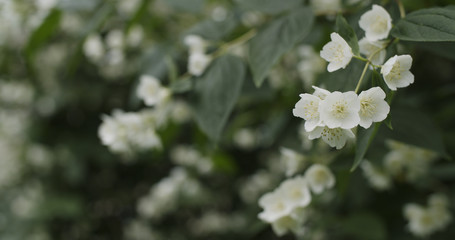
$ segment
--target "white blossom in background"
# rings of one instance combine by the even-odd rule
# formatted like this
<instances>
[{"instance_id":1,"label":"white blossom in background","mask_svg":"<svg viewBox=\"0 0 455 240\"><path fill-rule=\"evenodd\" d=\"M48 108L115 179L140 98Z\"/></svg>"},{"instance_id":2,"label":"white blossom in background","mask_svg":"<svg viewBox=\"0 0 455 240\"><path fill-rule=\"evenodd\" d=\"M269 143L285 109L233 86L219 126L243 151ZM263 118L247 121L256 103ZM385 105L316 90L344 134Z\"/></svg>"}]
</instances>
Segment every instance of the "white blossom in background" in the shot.
<instances>
[{"instance_id":1,"label":"white blossom in background","mask_svg":"<svg viewBox=\"0 0 455 240\"><path fill-rule=\"evenodd\" d=\"M122 30L118 29L110 30L106 37L106 44L108 47L109 48L122 49L124 46L125 45L124 40L124 34Z\"/></svg>"},{"instance_id":2,"label":"white blossom in background","mask_svg":"<svg viewBox=\"0 0 455 240\"><path fill-rule=\"evenodd\" d=\"M189 55L188 68L189 73L190 73L195 76L201 76L204 72L207 67L208 67L212 60L211 56L203 53L193 53Z\"/></svg>"},{"instance_id":3,"label":"white blossom in background","mask_svg":"<svg viewBox=\"0 0 455 240\"><path fill-rule=\"evenodd\" d=\"M298 63L297 68L299 74L303 81L305 87L307 88L311 86L315 82L317 75L323 72L326 67L326 63L316 51L314 51L313 47L308 45L304 45L299 47L298 51L300 56L302 60Z\"/></svg>"},{"instance_id":4,"label":"white blossom in background","mask_svg":"<svg viewBox=\"0 0 455 240\"><path fill-rule=\"evenodd\" d=\"M324 127L319 127L315 128L312 132L310 132L308 137L311 141L312 140L319 138L323 138L321 139L332 147L335 147L336 149L340 149L344 147L348 139L352 139L356 137L355 136L353 132L349 129L337 128L333 128L331 129L326 126Z\"/></svg>"},{"instance_id":5,"label":"white blossom in background","mask_svg":"<svg viewBox=\"0 0 455 240\"><path fill-rule=\"evenodd\" d=\"M167 88L162 86L159 80L153 76L147 75L141 75L139 84L137 88L137 96L142 100L143 100L146 106L152 106L159 105L165 102L169 99L170 95L170 90Z\"/></svg>"},{"instance_id":6,"label":"white blossom in background","mask_svg":"<svg viewBox=\"0 0 455 240\"><path fill-rule=\"evenodd\" d=\"M105 49L104 44L101 38L98 34L90 34L86 39L83 45L83 49L85 56L87 56L91 61L95 63L99 61L104 57L105 53Z\"/></svg>"},{"instance_id":7,"label":"white blossom in background","mask_svg":"<svg viewBox=\"0 0 455 240\"><path fill-rule=\"evenodd\" d=\"M391 90L397 90L397 88L402 88L408 86L414 82L414 75L410 71L412 64L412 57L409 55L395 55L389 59L385 62L381 69L381 74L382 74L387 85Z\"/></svg>"},{"instance_id":8,"label":"white blossom in background","mask_svg":"<svg viewBox=\"0 0 455 240\"><path fill-rule=\"evenodd\" d=\"M23 165L20 159L21 150L18 145L12 144L9 140L3 139L3 135L0 139L0 189L7 187L15 183L21 177L23 170Z\"/></svg>"},{"instance_id":9,"label":"white blossom in background","mask_svg":"<svg viewBox=\"0 0 455 240\"><path fill-rule=\"evenodd\" d=\"M358 125L360 121L359 113L360 107L360 102L358 96L352 91L342 93L337 91L336 91L329 94L325 99L320 102L319 107L320 118L328 128L337 128L350 129Z\"/></svg>"},{"instance_id":10,"label":"white blossom in background","mask_svg":"<svg viewBox=\"0 0 455 240\"><path fill-rule=\"evenodd\" d=\"M304 168L306 161L305 162L305 157L301 154L291 149L290 149L282 147L280 148L281 158L281 162L282 160L284 167L285 165L285 174L288 178L289 177L297 173Z\"/></svg>"},{"instance_id":11,"label":"white blossom in background","mask_svg":"<svg viewBox=\"0 0 455 240\"><path fill-rule=\"evenodd\" d=\"M340 0L310 0L310 4L316 14L334 15L339 12L342 11L342 1Z\"/></svg>"},{"instance_id":12,"label":"white blossom in background","mask_svg":"<svg viewBox=\"0 0 455 240\"><path fill-rule=\"evenodd\" d=\"M359 50L361 54L365 55L368 58L374 54L375 55L371 58L371 62L376 65L381 65L384 63L386 55L386 50L384 47L386 46L386 42L382 41L371 41L364 37L358 42L359 46Z\"/></svg>"},{"instance_id":13,"label":"white blossom in background","mask_svg":"<svg viewBox=\"0 0 455 240\"><path fill-rule=\"evenodd\" d=\"M241 21L244 26L251 28L254 27L261 25L265 20L265 18L264 14L258 11L249 11L242 13L241 20Z\"/></svg>"},{"instance_id":14,"label":"white blossom in background","mask_svg":"<svg viewBox=\"0 0 455 240\"><path fill-rule=\"evenodd\" d=\"M333 174L327 166L319 164L313 164L313 165L309 167L306 171L304 176L305 176L306 181L311 189L314 193L318 194L322 193L325 189L329 189L333 187L335 183L335 178Z\"/></svg>"},{"instance_id":15,"label":"white blossom in background","mask_svg":"<svg viewBox=\"0 0 455 240\"><path fill-rule=\"evenodd\" d=\"M384 100L386 96L385 92L379 87L374 87L364 91L359 94L360 108L359 114L360 118L359 125L365 128L369 128L373 122L380 122L384 120L387 116L390 110L390 108L386 101Z\"/></svg>"},{"instance_id":16,"label":"white blossom in background","mask_svg":"<svg viewBox=\"0 0 455 240\"><path fill-rule=\"evenodd\" d=\"M191 34L186 36L185 37L183 41L185 45L189 48L190 55L194 53L205 53L206 47L209 45L207 41L200 36Z\"/></svg>"},{"instance_id":17,"label":"white blossom in background","mask_svg":"<svg viewBox=\"0 0 455 240\"><path fill-rule=\"evenodd\" d=\"M330 72L332 72L342 68L344 69L350 62L353 56L352 49L344 39L337 33L333 32L330 36L332 38L330 42L323 46L323 48L320 52L320 56L328 62L327 69Z\"/></svg>"},{"instance_id":18,"label":"white blossom in background","mask_svg":"<svg viewBox=\"0 0 455 240\"><path fill-rule=\"evenodd\" d=\"M53 8L57 4L58 0L36 0L35 3L37 7L41 10L49 10Z\"/></svg>"},{"instance_id":19,"label":"white blossom in background","mask_svg":"<svg viewBox=\"0 0 455 240\"><path fill-rule=\"evenodd\" d=\"M110 150L115 153L131 154L136 150L142 150L161 149L161 141L159 137L156 133L154 127L155 126L153 112L145 111L134 113L133 112L127 113L117 110L111 116L103 115L103 122L98 130L98 134L103 144L109 147Z\"/></svg>"},{"instance_id":20,"label":"white blossom in background","mask_svg":"<svg viewBox=\"0 0 455 240\"><path fill-rule=\"evenodd\" d=\"M226 20L228 13L227 9L225 7L221 6L217 6L212 10L211 15L212 19L215 21L220 22Z\"/></svg>"},{"instance_id":21,"label":"white blossom in background","mask_svg":"<svg viewBox=\"0 0 455 240\"><path fill-rule=\"evenodd\" d=\"M141 220L131 220L124 226L123 231L124 235L124 239L129 240L151 240L149 239L157 240L164 239L160 236L161 235L155 231L157 230L152 230L152 228L148 223L147 221Z\"/></svg>"},{"instance_id":22,"label":"white blossom in background","mask_svg":"<svg viewBox=\"0 0 455 240\"><path fill-rule=\"evenodd\" d=\"M144 38L144 30L142 26L140 25L133 25L129 30L126 36L126 44L130 47L138 47L142 42Z\"/></svg>"},{"instance_id":23,"label":"white blossom in background","mask_svg":"<svg viewBox=\"0 0 455 240\"><path fill-rule=\"evenodd\" d=\"M300 94L300 100L296 104L293 110L293 115L297 117L303 118L305 121L305 130L309 132L314 130L317 126L324 126L320 117L319 105L321 100L319 97L309 94Z\"/></svg>"},{"instance_id":24,"label":"white blossom in background","mask_svg":"<svg viewBox=\"0 0 455 240\"><path fill-rule=\"evenodd\" d=\"M277 181L276 176L264 170L259 170L247 178L243 180L239 190L239 194L242 200L246 203L250 204L257 201L261 194L271 189L274 183Z\"/></svg>"},{"instance_id":25,"label":"white blossom in background","mask_svg":"<svg viewBox=\"0 0 455 240\"><path fill-rule=\"evenodd\" d=\"M20 105L28 105L32 103L33 99L35 93L33 88L30 85L23 82L15 81L4 81L0 79L0 100L3 104Z\"/></svg>"},{"instance_id":26,"label":"white blossom in background","mask_svg":"<svg viewBox=\"0 0 455 240\"><path fill-rule=\"evenodd\" d=\"M439 231L447 227L450 222L452 218L449 208L448 203L448 199L443 195L439 194L435 194L429 197L429 203L427 207L423 206L413 203L406 204L403 209L403 213L405 217L409 222L407 226L408 230L414 235L418 237L427 237L437 231Z\"/></svg>"},{"instance_id":27,"label":"white blossom in background","mask_svg":"<svg viewBox=\"0 0 455 240\"><path fill-rule=\"evenodd\" d=\"M172 161L176 164L183 166L190 167L195 169L202 174L206 174L212 171L213 167L213 164L210 158L201 155L201 153L191 146L183 145L178 145L171 150L170 155Z\"/></svg>"},{"instance_id":28,"label":"white blossom in background","mask_svg":"<svg viewBox=\"0 0 455 240\"><path fill-rule=\"evenodd\" d=\"M385 155L383 160L385 169L388 173L394 176L404 175L408 181L413 181L425 175L433 162L437 159L437 154L431 151L417 147L391 140L387 140L387 146L392 150Z\"/></svg>"},{"instance_id":29,"label":"white blossom in background","mask_svg":"<svg viewBox=\"0 0 455 240\"><path fill-rule=\"evenodd\" d=\"M380 191L386 190L391 188L392 182L391 178L384 170L380 169L369 162L370 161L365 160L360 165L364 175L367 180L372 187Z\"/></svg>"},{"instance_id":30,"label":"white blossom in background","mask_svg":"<svg viewBox=\"0 0 455 240\"><path fill-rule=\"evenodd\" d=\"M170 116L173 121L180 124L187 122L191 119L192 115L192 114L191 110L189 106L186 102L178 100L175 100L171 102L171 109Z\"/></svg>"},{"instance_id":31,"label":"white blossom in background","mask_svg":"<svg viewBox=\"0 0 455 240\"><path fill-rule=\"evenodd\" d=\"M304 222L307 218L306 209L312 200L308 185L304 177L300 176L293 177L295 178L288 179L281 183L279 187L273 191L265 194L259 200L259 205L264 209L258 216L261 220L271 224L274 231L279 237L290 231L292 231L297 234L302 234L302 230Z\"/></svg>"},{"instance_id":32,"label":"white blossom in background","mask_svg":"<svg viewBox=\"0 0 455 240\"><path fill-rule=\"evenodd\" d=\"M246 218L243 214L237 213L224 213L212 210L204 212L202 216L196 219L193 219L190 223L190 228L193 233L198 236L206 236L212 234L219 234L234 233L238 232L246 227L248 223Z\"/></svg>"},{"instance_id":33,"label":"white blossom in background","mask_svg":"<svg viewBox=\"0 0 455 240\"><path fill-rule=\"evenodd\" d=\"M370 41L375 41L387 38L392 27L392 20L388 12L382 7L378 5L374 4L372 7L372 9L366 12L361 16L359 21L359 25L365 32L365 37Z\"/></svg>"},{"instance_id":34,"label":"white blossom in background","mask_svg":"<svg viewBox=\"0 0 455 240\"><path fill-rule=\"evenodd\" d=\"M257 144L257 142L258 138L256 133L253 129L245 128L241 128L236 131L233 136L233 141L235 145L241 148L246 150L250 150L254 148Z\"/></svg>"},{"instance_id":35,"label":"white blossom in background","mask_svg":"<svg viewBox=\"0 0 455 240\"><path fill-rule=\"evenodd\" d=\"M39 209L45 201L45 197L42 184L38 182L32 182L21 188L20 193L16 196L14 198L11 202L10 208L13 214L20 218L31 219L37 216Z\"/></svg>"},{"instance_id":36,"label":"white blossom in background","mask_svg":"<svg viewBox=\"0 0 455 240\"><path fill-rule=\"evenodd\" d=\"M139 6L139 4L142 2L139 0L121 0L123 1L118 1L116 7L118 12L123 15L128 16L130 16L135 13L133 12L136 11Z\"/></svg>"}]
</instances>

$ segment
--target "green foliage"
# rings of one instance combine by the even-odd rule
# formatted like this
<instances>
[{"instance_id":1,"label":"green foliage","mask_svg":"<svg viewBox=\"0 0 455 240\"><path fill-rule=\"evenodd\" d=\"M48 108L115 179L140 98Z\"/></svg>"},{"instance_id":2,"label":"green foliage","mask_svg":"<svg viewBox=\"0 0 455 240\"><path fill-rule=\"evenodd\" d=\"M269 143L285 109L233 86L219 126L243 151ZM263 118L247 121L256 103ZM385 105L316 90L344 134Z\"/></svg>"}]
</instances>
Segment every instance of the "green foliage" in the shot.
<instances>
[{"instance_id":1,"label":"green foliage","mask_svg":"<svg viewBox=\"0 0 455 240\"><path fill-rule=\"evenodd\" d=\"M243 62L237 57L226 55L215 60L203 76L195 80L195 100L193 104L196 116L196 119L201 129L214 141L218 141L221 133L236 102L242 88L246 72L246 68Z\"/></svg>"},{"instance_id":2,"label":"green foliage","mask_svg":"<svg viewBox=\"0 0 455 240\"><path fill-rule=\"evenodd\" d=\"M448 8L432 8L416 11L408 15L403 19L400 20L393 29L391 33L393 36L402 40L410 41L433 42L455 41L455 10L452 8L446 7Z\"/></svg>"},{"instance_id":3,"label":"green foliage","mask_svg":"<svg viewBox=\"0 0 455 240\"><path fill-rule=\"evenodd\" d=\"M359 127L357 132L356 141L356 149L353 166L351 167L351 171L354 171L360 164L363 161L368 149L375 137L381 125L381 123L376 123L373 125L369 127L371 128L366 129Z\"/></svg>"},{"instance_id":4,"label":"green foliage","mask_svg":"<svg viewBox=\"0 0 455 240\"><path fill-rule=\"evenodd\" d=\"M235 1L243 10L250 11L259 11L268 14L278 14L284 11L293 9L301 5L302 5L302 0L288 0L284 1L280 0L235 0Z\"/></svg>"},{"instance_id":5,"label":"green foliage","mask_svg":"<svg viewBox=\"0 0 455 240\"><path fill-rule=\"evenodd\" d=\"M311 9L307 8L300 8L291 12L287 15L272 22L264 28L250 41L249 54L249 60L250 66L256 86L261 86L270 68L279 60L281 56L292 48L295 44L303 39L310 31L312 27L314 19Z\"/></svg>"},{"instance_id":6,"label":"green foliage","mask_svg":"<svg viewBox=\"0 0 455 240\"><path fill-rule=\"evenodd\" d=\"M383 240L387 239L387 232L383 221L374 214L367 212L361 213L355 213L349 216L341 222L342 228L345 233L355 239L361 240L365 239L374 240Z\"/></svg>"},{"instance_id":7,"label":"green foliage","mask_svg":"<svg viewBox=\"0 0 455 240\"><path fill-rule=\"evenodd\" d=\"M336 22L336 32L343 38L344 38L351 48L354 55L359 56L359 50L358 39L356 34L354 30L348 23L345 18L341 15L337 15Z\"/></svg>"},{"instance_id":8,"label":"green foliage","mask_svg":"<svg viewBox=\"0 0 455 240\"><path fill-rule=\"evenodd\" d=\"M225 20L221 21L216 21L211 19L203 21L197 24L187 31L186 35L191 34L199 35L209 40L221 40L233 31L237 27L239 20L235 16L231 15L226 18Z\"/></svg>"}]
</instances>

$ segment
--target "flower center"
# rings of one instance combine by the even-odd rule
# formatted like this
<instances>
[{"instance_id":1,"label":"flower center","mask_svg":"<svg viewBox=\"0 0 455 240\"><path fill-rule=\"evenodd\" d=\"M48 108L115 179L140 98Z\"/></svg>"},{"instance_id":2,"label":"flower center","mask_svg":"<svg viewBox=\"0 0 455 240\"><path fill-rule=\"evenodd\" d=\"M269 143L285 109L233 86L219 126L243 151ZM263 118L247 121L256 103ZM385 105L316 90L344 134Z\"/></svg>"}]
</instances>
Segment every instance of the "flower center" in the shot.
<instances>
[{"instance_id":1,"label":"flower center","mask_svg":"<svg viewBox=\"0 0 455 240\"><path fill-rule=\"evenodd\" d=\"M401 70L400 64L399 62L395 62L395 63L392 68L389 74L390 78L390 80L395 81L401 79L401 72L400 68Z\"/></svg>"},{"instance_id":2,"label":"flower center","mask_svg":"<svg viewBox=\"0 0 455 240\"><path fill-rule=\"evenodd\" d=\"M347 114L348 108L346 101L340 100L341 101L337 101L333 106L331 111L334 116L339 119L343 119L345 118Z\"/></svg>"},{"instance_id":3,"label":"flower center","mask_svg":"<svg viewBox=\"0 0 455 240\"><path fill-rule=\"evenodd\" d=\"M374 114L375 110L375 106L371 103L373 103L373 100L372 99L368 97L368 98L361 99L360 104L361 104L360 113L361 115L366 117L370 117Z\"/></svg>"},{"instance_id":4,"label":"flower center","mask_svg":"<svg viewBox=\"0 0 455 240\"><path fill-rule=\"evenodd\" d=\"M319 117L318 106L315 101L312 101L310 102L304 106L304 109L305 119L310 120L317 119Z\"/></svg>"}]
</instances>

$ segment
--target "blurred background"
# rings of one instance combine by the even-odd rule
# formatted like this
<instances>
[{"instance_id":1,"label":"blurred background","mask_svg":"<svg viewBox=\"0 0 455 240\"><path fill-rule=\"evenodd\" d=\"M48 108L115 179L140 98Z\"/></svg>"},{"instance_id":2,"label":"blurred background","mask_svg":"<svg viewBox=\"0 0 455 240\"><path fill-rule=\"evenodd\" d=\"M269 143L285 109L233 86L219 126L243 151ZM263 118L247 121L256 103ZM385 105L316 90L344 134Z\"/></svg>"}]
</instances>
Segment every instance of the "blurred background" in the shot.
<instances>
[{"instance_id":1,"label":"blurred background","mask_svg":"<svg viewBox=\"0 0 455 240\"><path fill-rule=\"evenodd\" d=\"M396 52L411 52L416 83L396 96L396 109L402 109L410 122L424 122L416 128L425 128L438 136L425 135L419 140L437 139L430 148L439 155L422 168L428 168L416 182L406 180L405 176L399 176L395 187L387 192L377 191L369 186L361 170L349 172L354 154L354 143L350 142L344 151L334 152L323 141L309 141L302 128L302 121L292 116L292 110L300 93L312 91L311 85L325 84L331 90L350 87L349 83L326 84L332 80L325 72L325 62L318 59L320 50L334 28L335 13L342 10L355 30L359 31L357 23L360 15L374 3L384 3L394 19L400 18L395 1L335 1L334 9L320 9L321 1L296 1L292 7L262 4L258 1L218 0L0 0L0 240L15 240L88 239L92 240L207 239L277 239L270 226L258 220L257 215L261 210L256 201L262 194L275 188L284 179L302 171L309 162L330 163L337 180L335 190L319 197L305 238L287 235L279 239L416 239L405 229L406 222L402 215L402 204L413 200L424 202L429 192L440 190L455 198L455 163L443 159L455 155L455 83L455 44L405 44L397 46ZM247 57L246 43L251 29L262 29L267 23L286 15L294 6L310 6L316 14L315 24L308 36L284 56L269 72L263 86L256 88L249 71L217 144L199 129L191 106L195 98L193 88L197 74L188 71L189 45L187 35L198 35L207 41L207 52L219 54L221 48L243 60ZM170 96L163 106L147 106L136 92L143 76L152 76L159 80ZM383 142L393 136L384 126L373 146L369 159L378 162L391 150ZM402 1L408 12L427 7L455 4L451 1ZM431 239L450 239L455 233L454 223ZM418 109L419 113L406 113L410 109ZM362 68L355 65L349 72ZM407 126L402 120L397 126Z\"/></svg>"}]
</instances>

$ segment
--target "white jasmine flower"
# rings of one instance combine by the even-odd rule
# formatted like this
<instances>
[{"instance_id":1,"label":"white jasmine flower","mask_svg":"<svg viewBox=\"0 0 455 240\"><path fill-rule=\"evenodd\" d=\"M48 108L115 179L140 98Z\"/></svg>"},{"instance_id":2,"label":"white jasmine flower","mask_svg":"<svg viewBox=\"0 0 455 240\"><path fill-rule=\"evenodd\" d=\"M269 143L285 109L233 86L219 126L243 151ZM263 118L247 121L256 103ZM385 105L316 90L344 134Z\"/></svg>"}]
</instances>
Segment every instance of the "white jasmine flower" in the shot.
<instances>
[{"instance_id":1,"label":"white jasmine flower","mask_svg":"<svg viewBox=\"0 0 455 240\"><path fill-rule=\"evenodd\" d=\"M300 232L302 227L300 223L300 222L289 216L285 216L272 223L272 228L274 232L277 236L282 236L286 234L290 230L294 232Z\"/></svg>"},{"instance_id":2,"label":"white jasmine flower","mask_svg":"<svg viewBox=\"0 0 455 240\"><path fill-rule=\"evenodd\" d=\"M322 100L324 100L330 93L330 91L314 86L311 87L315 90L313 94L313 95L318 97Z\"/></svg>"},{"instance_id":3,"label":"white jasmine flower","mask_svg":"<svg viewBox=\"0 0 455 240\"><path fill-rule=\"evenodd\" d=\"M103 57L105 53L105 49L103 43L100 36L96 34L93 34L88 36L84 43L83 48L84 54L91 60L95 62L99 61Z\"/></svg>"},{"instance_id":4,"label":"white jasmine flower","mask_svg":"<svg viewBox=\"0 0 455 240\"><path fill-rule=\"evenodd\" d=\"M359 125L365 128L369 128L373 122L379 122L384 120L387 116L390 110L390 108L386 101L384 100L386 96L385 92L379 87L374 87L364 91L359 94L360 108L359 114L360 118Z\"/></svg>"},{"instance_id":5,"label":"white jasmine flower","mask_svg":"<svg viewBox=\"0 0 455 240\"><path fill-rule=\"evenodd\" d=\"M342 9L342 4L341 0L310 0L311 6L316 14L336 14L336 13L341 11Z\"/></svg>"},{"instance_id":6,"label":"white jasmine flower","mask_svg":"<svg viewBox=\"0 0 455 240\"><path fill-rule=\"evenodd\" d=\"M335 128L331 129L326 126L324 127L316 127L313 131L309 133L309 136L308 136L310 140L316 139L322 137L323 141L330 145L332 147L336 147L336 149L341 149L345 145L347 140L350 138L355 138L355 136L353 132L349 129Z\"/></svg>"},{"instance_id":7,"label":"white jasmine flower","mask_svg":"<svg viewBox=\"0 0 455 240\"><path fill-rule=\"evenodd\" d=\"M284 162L285 168L285 175L289 177L293 175L299 171L304 167L305 161L305 157L301 154L293 150L287 148L281 147L283 148L280 148L281 157L281 161Z\"/></svg>"},{"instance_id":8,"label":"white jasmine flower","mask_svg":"<svg viewBox=\"0 0 455 240\"><path fill-rule=\"evenodd\" d=\"M124 35L122 30L116 29L109 32L106 37L106 43L109 48L122 49L124 45Z\"/></svg>"},{"instance_id":9,"label":"white jasmine flower","mask_svg":"<svg viewBox=\"0 0 455 240\"><path fill-rule=\"evenodd\" d=\"M448 208L449 206L449 199L445 195L438 193L439 194L434 194L429 197L428 202L430 207L435 208Z\"/></svg>"},{"instance_id":10,"label":"white jasmine flower","mask_svg":"<svg viewBox=\"0 0 455 240\"><path fill-rule=\"evenodd\" d=\"M320 56L329 62L327 69L330 72L332 72L342 68L344 69L350 62L353 55L351 47L348 44L338 33L333 32L330 36L332 40L324 46L320 53Z\"/></svg>"},{"instance_id":11,"label":"white jasmine flower","mask_svg":"<svg viewBox=\"0 0 455 240\"><path fill-rule=\"evenodd\" d=\"M234 134L233 138L233 142L239 147L246 150L249 150L255 147L257 142L257 137L256 132L251 129L247 128L244 128L237 130Z\"/></svg>"},{"instance_id":12,"label":"white jasmine flower","mask_svg":"<svg viewBox=\"0 0 455 240\"><path fill-rule=\"evenodd\" d=\"M284 198L284 192L280 189L275 190L262 196L259 200L259 204L264 210L263 212L259 213L258 217L262 220L269 223L275 222L277 220L290 214L292 210L292 205L289 204L286 198Z\"/></svg>"},{"instance_id":13,"label":"white jasmine flower","mask_svg":"<svg viewBox=\"0 0 455 240\"><path fill-rule=\"evenodd\" d=\"M161 85L159 80L152 76L148 75L142 75L140 78L140 82L138 87L137 90L137 94L140 99L142 99L147 106L151 106L158 105L164 102L168 99L170 95L170 91L166 88Z\"/></svg>"},{"instance_id":14,"label":"white jasmine flower","mask_svg":"<svg viewBox=\"0 0 455 240\"><path fill-rule=\"evenodd\" d=\"M371 41L364 37L358 42L359 46L359 50L361 54L365 55L368 59L371 55L376 54L372 57L371 62L376 65L380 65L383 64L386 56L386 51L384 48L386 44L385 42L381 41Z\"/></svg>"},{"instance_id":15,"label":"white jasmine flower","mask_svg":"<svg viewBox=\"0 0 455 240\"><path fill-rule=\"evenodd\" d=\"M282 193L282 197L286 199L286 204L290 205L292 209L299 207L305 207L309 205L311 201L311 195L307 184L307 180L301 176L290 179L288 179L281 184L279 188Z\"/></svg>"},{"instance_id":16,"label":"white jasmine flower","mask_svg":"<svg viewBox=\"0 0 455 240\"><path fill-rule=\"evenodd\" d=\"M373 5L372 9L364 13L361 17L359 21L359 26L365 31L365 35L367 39L371 41L375 41L387 38L392 26L392 20L390 16L386 10L382 7L378 5Z\"/></svg>"},{"instance_id":17,"label":"white jasmine flower","mask_svg":"<svg viewBox=\"0 0 455 240\"><path fill-rule=\"evenodd\" d=\"M211 15L212 19L215 21L219 22L223 21L227 18L228 12L225 7L221 6L217 6L212 10Z\"/></svg>"},{"instance_id":18,"label":"white jasmine flower","mask_svg":"<svg viewBox=\"0 0 455 240\"><path fill-rule=\"evenodd\" d=\"M387 85L391 90L397 90L397 88L402 88L408 86L414 82L414 75L409 71L411 67L412 63L412 57L409 55L402 55L398 56L396 55L386 61L381 69L381 74L382 74Z\"/></svg>"},{"instance_id":19,"label":"white jasmine flower","mask_svg":"<svg viewBox=\"0 0 455 240\"><path fill-rule=\"evenodd\" d=\"M336 91L329 94L325 99L320 102L319 107L320 119L330 128L337 128L350 129L358 125L360 121L359 113L360 107L360 102L358 96L352 91L342 93L337 91Z\"/></svg>"},{"instance_id":20,"label":"white jasmine flower","mask_svg":"<svg viewBox=\"0 0 455 240\"><path fill-rule=\"evenodd\" d=\"M360 165L363 171L364 175L367 179L370 185L374 188L381 191L381 190L385 190L390 188L392 183L391 180L390 176L388 175L383 171L373 165L368 161L364 160L361 165Z\"/></svg>"},{"instance_id":21,"label":"white jasmine flower","mask_svg":"<svg viewBox=\"0 0 455 240\"><path fill-rule=\"evenodd\" d=\"M309 132L314 130L317 126L322 126L322 122L319 115L319 107L321 99L319 97L308 94L300 94L301 99L297 102L293 110L293 115L297 117L299 117L305 119L305 130Z\"/></svg>"},{"instance_id":22,"label":"white jasmine flower","mask_svg":"<svg viewBox=\"0 0 455 240\"><path fill-rule=\"evenodd\" d=\"M136 47L140 45L140 44L143 40L144 36L144 31L141 25L134 25L134 26L130 28L126 37L126 41L129 47Z\"/></svg>"},{"instance_id":23,"label":"white jasmine flower","mask_svg":"<svg viewBox=\"0 0 455 240\"><path fill-rule=\"evenodd\" d=\"M311 86L314 82L318 74L323 72L326 67L326 62L320 56L317 52L315 52L312 46L304 45L298 48L299 54L302 59L297 65L297 69L300 76L303 81L305 87Z\"/></svg>"},{"instance_id":24,"label":"white jasmine flower","mask_svg":"<svg viewBox=\"0 0 455 240\"><path fill-rule=\"evenodd\" d=\"M195 76L201 76L204 72L205 70L212 60L210 56L203 53L194 53L190 54L188 65L188 72Z\"/></svg>"},{"instance_id":25,"label":"white jasmine flower","mask_svg":"<svg viewBox=\"0 0 455 240\"><path fill-rule=\"evenodd\" d=\"M305 178L314 193L319 194L325 189L329 189L333 187L335 183L335 178L333 174L327 166L319 164L313 164L313 165L309 167L305 173Z\"/></svg>"},{"instance_id":26,"label":"white jasmine flower","mask_svg":"<svg viewBox=\"0 0 455 240\"><path fill-rule=\"evenodd\" d=\"M197 35L188 35L183 39L185 45L188 46L190 54L191 53L204 53L206 48L208 44L206 40L201 37Z\"/></svg>"},{"instance_id":27,"label":"white jasmine flower","mask_svg":"<svg viewBox=\"0 0 455 240\"><path fill-rule=\"evenodd\" d=\"M451 219L450 211L448 209L430 206L426 208L416 204L405 204L403 213L409 222L408 227L412 234L419 237L425 237L433 233L446 227Z\"/></svg>"}]
</instances>

